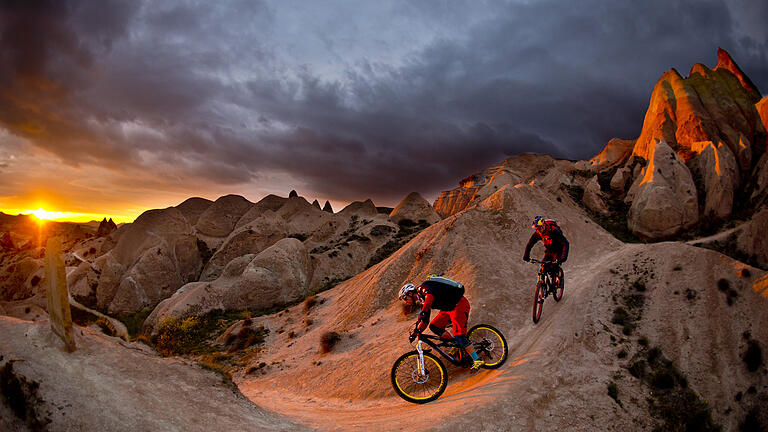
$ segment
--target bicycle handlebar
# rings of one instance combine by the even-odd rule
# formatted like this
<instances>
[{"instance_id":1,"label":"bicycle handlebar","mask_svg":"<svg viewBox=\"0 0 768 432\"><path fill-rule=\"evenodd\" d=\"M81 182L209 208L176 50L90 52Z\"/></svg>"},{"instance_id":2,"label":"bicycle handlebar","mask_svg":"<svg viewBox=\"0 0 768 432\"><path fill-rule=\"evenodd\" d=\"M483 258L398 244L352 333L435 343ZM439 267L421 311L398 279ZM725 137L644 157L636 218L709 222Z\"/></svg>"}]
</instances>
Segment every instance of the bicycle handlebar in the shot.
<instances>
[{"instance_id":1,"label":"bicycle handlebar","mask_svg":"<svg viewBox=\"0 0 768 432\"><path fill-rule=\"evenodd\" d=\"M529 262L533 263L548 264L558 264L558 261L544 261L531 258L530 260L529 258Z\"/></svg>"}]
</instances>

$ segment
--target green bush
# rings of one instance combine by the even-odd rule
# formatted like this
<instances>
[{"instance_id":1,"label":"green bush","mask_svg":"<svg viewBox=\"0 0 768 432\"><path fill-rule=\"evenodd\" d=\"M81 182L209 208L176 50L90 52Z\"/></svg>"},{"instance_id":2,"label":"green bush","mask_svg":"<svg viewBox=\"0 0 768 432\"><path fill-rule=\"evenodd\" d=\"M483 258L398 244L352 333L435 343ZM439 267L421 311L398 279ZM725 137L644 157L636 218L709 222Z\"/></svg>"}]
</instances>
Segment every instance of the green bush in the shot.
<instances>
[{"instance_id":1,"label":"green bush","mask_svg":"<svg viewBox=\"0 0 768 432\"><path fill-rule=\"evenodd\" d=\"M162 354L168 356L172 355L187 354L200 344L204 336L203 327L200 319L194 315L186 318L171 317L164 319L160 324L158 328L158 332L153 341L156 349Z\"/></svg>"}]
</instances>

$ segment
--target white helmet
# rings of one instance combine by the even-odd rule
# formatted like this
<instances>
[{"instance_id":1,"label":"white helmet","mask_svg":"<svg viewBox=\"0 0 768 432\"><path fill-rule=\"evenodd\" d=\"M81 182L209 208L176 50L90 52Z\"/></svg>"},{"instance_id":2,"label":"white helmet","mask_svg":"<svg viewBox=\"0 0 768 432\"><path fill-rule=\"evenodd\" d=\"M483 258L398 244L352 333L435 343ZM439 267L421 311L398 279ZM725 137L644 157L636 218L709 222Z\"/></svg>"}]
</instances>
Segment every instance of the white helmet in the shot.
<instances>
[{"instance_id":1,"label":"white helmet","mask_svg":"<svg viewBox=\"0 0 768 432\"><path fill-rule=\"evenodd\" d=\"M408 283L408 284L403 285L400 289L398 298L403 301L409 296L415 293L416 293L416 287L412 284Z\"/></svg>"}]
</instances>

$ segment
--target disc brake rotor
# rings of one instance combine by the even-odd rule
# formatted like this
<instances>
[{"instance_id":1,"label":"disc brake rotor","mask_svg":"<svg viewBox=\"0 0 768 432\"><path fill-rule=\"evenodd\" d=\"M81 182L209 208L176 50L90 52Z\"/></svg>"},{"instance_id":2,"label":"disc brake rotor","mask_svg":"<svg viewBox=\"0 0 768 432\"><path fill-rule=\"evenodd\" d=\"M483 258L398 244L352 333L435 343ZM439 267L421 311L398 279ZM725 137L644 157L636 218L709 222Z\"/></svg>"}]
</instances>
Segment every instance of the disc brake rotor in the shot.
<instances>
[{"instance_id":1,"label":"disc brake rotor","mask_svg":"<svg viewBox=\"0 0 768 432\"><path fill-rule=\"evenodd\" d=\"M429 379L429 372L427 371L426 370L424 374L420 374L418 370L414 369L411 374L413 381L418 384L422 384L426 383Z\"/></svg>"}]
</instances>

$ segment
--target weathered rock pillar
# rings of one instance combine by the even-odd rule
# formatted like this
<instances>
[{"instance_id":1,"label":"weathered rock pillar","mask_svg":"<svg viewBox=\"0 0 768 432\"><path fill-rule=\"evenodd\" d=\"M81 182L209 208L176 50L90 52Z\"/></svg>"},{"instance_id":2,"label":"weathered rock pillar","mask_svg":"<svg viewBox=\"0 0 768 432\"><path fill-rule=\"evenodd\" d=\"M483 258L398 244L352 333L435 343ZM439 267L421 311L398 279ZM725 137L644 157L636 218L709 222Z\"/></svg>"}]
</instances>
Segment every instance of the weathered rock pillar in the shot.
<instances>
[{"instance_id":1,"label":"weathered rock pillar","mask_svg":"<svg viewBox=\"0 0 768 432\"><path fill-rule=\"evenodd\" d=\"M60 239L52 236L48 241L46 247L45 261L46 275L48 281L47 296L47 303L50 319L52 331L64 341L66 352L73 352L76 348L72 323L65 269L61 251L62 248Z\"/></svg>"}]
</instances>

